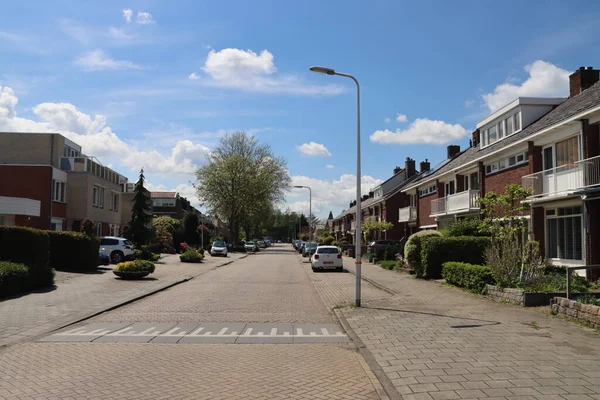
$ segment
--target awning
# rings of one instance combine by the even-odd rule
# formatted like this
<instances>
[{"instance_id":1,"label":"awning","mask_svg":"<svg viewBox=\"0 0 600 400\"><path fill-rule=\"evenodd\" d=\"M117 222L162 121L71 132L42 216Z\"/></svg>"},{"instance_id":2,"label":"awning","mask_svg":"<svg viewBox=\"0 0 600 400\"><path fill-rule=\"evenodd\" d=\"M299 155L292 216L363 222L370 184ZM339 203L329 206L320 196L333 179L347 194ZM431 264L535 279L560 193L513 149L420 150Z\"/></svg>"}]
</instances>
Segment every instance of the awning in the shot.
<instances>
[{"instance_id":1,"label":"awning","mask_svg":"<svg viewBox=\"0 0 600 400\"><path fill-rule=\"evenodd\" d=\"M40 201L26 198L8 197L0 196L0 214L13 215L22 215L38 217L40 216Z\"/></svg>"}]
</instances>

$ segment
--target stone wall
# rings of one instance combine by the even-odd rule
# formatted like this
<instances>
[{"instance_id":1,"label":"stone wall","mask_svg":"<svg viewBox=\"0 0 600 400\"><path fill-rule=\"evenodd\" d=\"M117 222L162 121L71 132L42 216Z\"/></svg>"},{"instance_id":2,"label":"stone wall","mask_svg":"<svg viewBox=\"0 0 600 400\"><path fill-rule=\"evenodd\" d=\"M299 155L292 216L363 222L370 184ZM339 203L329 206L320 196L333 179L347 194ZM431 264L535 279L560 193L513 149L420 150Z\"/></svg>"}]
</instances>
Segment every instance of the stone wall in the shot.
<instances>
[{"instance_id":1,"label":"stone wall","mask_svg":"<svg viewBox=\"0 0 600 400\"><path fill-rule=\"evenodd\" d=\"M524 305L524 296L525 292L523 290L508 288L503 288L492 285L486 285L486 295L492 299L499 302L503 302L504 301L517 304Z\"/></svg>"},{"instance_id":2,"label":"stone wall","mask_svg":"<svg viewBox=\"0 0 600 400\"><path fill-rule=\"evenodd\" d=\"M597 329L600 329L600 306L580 303L576 301L565 298L555 298L552 307L552 314L562 314L574 319L576 319Z\"/></svg>"}]
</instances>

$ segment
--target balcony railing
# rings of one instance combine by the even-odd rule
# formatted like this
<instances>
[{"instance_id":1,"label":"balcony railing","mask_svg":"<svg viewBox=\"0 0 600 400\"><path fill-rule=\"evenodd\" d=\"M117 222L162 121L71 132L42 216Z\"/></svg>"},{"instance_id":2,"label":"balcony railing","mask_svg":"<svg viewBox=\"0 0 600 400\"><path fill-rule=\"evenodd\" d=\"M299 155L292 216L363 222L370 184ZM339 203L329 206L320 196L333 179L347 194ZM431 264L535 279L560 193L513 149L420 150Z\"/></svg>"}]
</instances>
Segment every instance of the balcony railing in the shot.
<instances>
[{"instance_id":1,"label":"balcony railing","mask_svg":"<svg viewBox=\"0 0 600 400\"><path fill-rule=\"evenodd\" d=\"M417 217L417 211L415 206L408 206L410 207L400 208L399 211L399 222L409 222L416 221Z\"/></svg>"},{"instance_id":2,"label":"balcony railing","mask_svg":"<svg viewBox=\"0 0 600 400\"><path fill-rule=\"evenodd\" d=\"M447 196L443 198L437 199L431 201L431 216L436 216L454 214L461 212L478 210L480 208L476 201L479 197L479 191L475 190L468 190L462 192Z\"/></svg>"},{"instance_id":3,"label":"balcony railing","mask_svg":"<svg viewBox=\"0 0 600 400\"><path fill-rule=\"evenodd\" d=\"M600 156L587 159L542 171L522 177L522 186L532 191L532 198L541 198L567 195L575 191L600 185Z\"/></svg>"}]
</instances>

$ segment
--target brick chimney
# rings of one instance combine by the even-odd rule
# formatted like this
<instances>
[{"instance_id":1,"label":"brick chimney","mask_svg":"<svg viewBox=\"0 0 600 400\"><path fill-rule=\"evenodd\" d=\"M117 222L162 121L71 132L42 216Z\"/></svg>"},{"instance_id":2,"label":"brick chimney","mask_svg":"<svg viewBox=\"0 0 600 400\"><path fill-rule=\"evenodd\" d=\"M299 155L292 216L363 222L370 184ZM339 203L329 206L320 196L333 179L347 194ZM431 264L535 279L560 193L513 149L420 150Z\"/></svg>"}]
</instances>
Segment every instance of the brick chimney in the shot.
<instances>
[{"instance_id":1,"label":"brick chimney","mask_svg":"<svg viewBox=\"0 0 600 400\"><path fill-rule=\"evenodd\" d=\"M430 164L428 161L428 159L425 159L425 161L420 162L420 173L426 172L430 170Z\"/></svg>"},{"instance_id":2,"label":"brick chimney","mask_svg":"<svg viewBox=\"0 0 600 400\"><path fill-rule=\"evenodd\" d=\"M415 160L414 160L409 157L407 157L405 162L406 178L407 179L415 175L416 173Z\"/></svg>"},{"instance_id":3,"label":"brick chimney","mask_svg":"<svg viewBox=\"0 0 600 400\"><path fill-rule=\"evenodd\" d=\"M591 67L586 68L582 66L579 69L569 76L570 84L570 97L573 97L579 94L600 80L600 70L596 70Z\"/></svg>"},{"instance_id":4,"label":"brick chimney","mask_svg":"<svg viewBox=\"0 0 600 400\"><path fill-rule=\"evenodd\" d=\"M397 166L396 166L393 171L393 175L395 175L401 171L402 169L401 167Z\"/></svg>"},{"instance_id":5,"label":"brick chimney","mask_svg":"<svg viewBox=\"0 0 600 400\"><path fill-rule=\"evenodd\" d=\"M369 191L368 196L369 198L373 198L374 197L374 193L373 191Z\"/></svg>"},{"instance_id":6,"label":"brick chimney","mask_svg":"<svg viewBox=\"0 0 600 400\"><path fill-rule=\"evenodd\" d=\"M477 147L479 145L480 141L480 132L478 129L472 132L472 145L473 147Z\"/></svg>"},{"instance_id":7,"label":"brick chimney","mask_svg":"<svg viewBox=\"0 0 600 400\"><path fill-rule=\"evenodd\" d=\"M460 146L458 145L449 145L447 148L447 158L450 159L454 158L459 152L460 154Z\"/></svg>"},{"instance_id":8,"label":"brick chimney","mask_svg":"<svg viewBox=\"0 0 600 400\"><path fill-rule=\"evenodd\" d=\"M369 197L369 195L367 194L365 195L363 195L361 200L364 201L366 201Z\"/></svg>"}]
</instances>

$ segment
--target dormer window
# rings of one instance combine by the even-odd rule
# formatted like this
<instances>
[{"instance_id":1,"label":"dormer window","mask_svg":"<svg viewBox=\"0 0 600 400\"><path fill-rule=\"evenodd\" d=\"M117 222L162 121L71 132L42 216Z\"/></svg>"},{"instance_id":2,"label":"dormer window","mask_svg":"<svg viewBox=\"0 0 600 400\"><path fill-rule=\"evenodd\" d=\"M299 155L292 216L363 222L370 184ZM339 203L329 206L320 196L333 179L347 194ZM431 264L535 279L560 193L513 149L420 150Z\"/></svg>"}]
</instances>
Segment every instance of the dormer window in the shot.
<instances>
[{"instance_id":1,"label":"dormer window","mask_svg":"<svg viewBox=\"0 0 600 400\"><path fill-rule=\"evenodd\" d=\"M517 110L517 112L495 123L482 131L481 149L502 139L515 133L521 129L521 112Z\"/></svg>"}]
</instances>

